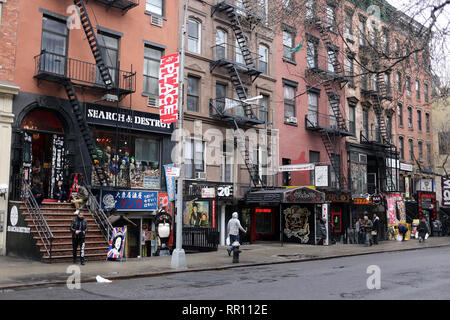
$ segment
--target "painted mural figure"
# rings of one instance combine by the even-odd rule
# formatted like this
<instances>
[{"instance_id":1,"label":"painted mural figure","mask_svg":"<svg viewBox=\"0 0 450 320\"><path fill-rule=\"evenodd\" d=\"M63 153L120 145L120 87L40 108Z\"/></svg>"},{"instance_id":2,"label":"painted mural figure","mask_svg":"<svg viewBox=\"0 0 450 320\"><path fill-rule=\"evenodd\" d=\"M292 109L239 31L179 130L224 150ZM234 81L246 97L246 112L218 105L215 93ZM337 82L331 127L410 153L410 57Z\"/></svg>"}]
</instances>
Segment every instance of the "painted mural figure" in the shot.
<instances>
[{"instance_id":1,"label":"painted mural figure","mask_svg":"<svg viewBox=\"0 0 450 320\"><path fill-rule=\"evenodd\" d=\"M308 209L304 208L300 208L299 206L293 206L284 210L285 220L285 225L284 234L289 238L294 237L299 239L301 243L309 243L309 236L310 232L308 218L311 214Z\"/></svg>"}]
</instances>

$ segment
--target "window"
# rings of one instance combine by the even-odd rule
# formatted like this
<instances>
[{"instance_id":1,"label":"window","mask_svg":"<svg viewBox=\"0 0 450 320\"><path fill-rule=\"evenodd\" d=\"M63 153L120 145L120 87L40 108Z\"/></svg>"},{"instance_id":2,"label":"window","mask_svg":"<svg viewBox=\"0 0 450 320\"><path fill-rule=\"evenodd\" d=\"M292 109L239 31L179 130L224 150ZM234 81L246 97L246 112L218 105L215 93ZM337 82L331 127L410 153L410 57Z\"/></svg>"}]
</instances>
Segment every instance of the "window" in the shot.
<instances>
[{"instance_id":1,"label":"window","mask_svg":"<svg viewBox=\"0 0 450 320\"><path fill-rule=\"evenodd\" d=\"M306 19L312 19L314 16L314 0L306 0L305 7L306 12L305 13Z\"/></svg>"},{"instance_id":2,"label":"window","mask_svg":"<svg viewBox=\"0 0 450 320\"><path fill-rule=\"evenodd\" d=\"M345 18L344 32L347 38L352 39L352 14L347 12Z\"/></svg>"},{"instance_id":3,"label":"window","mask_svg":"<svg viewBox=\"0 0 450 320\"><path fill-rule=\"evenodd\" d=\"M308 92L308 121L309 121L311 125L316 126L318 125L318 93Z\"/></svg>"},{"instance_id":4,"label":"window","mask_svg":"<svg viewBox=\"0 0 450 320\"><path fill-rule=\"evenodd\" d=\"M400 127L401 126L403 126L403 108L402 104L399 103L397 108L398 112L398 117Z\"/></svg>"},{"instance_id":5,"label":"window","mask_svg":"<svg viewBox=\"0 0 450 320\"><path fill-rule=\"evenodd\" d=\"M348 180L351 181L351 190L353 195L359 195L367 193L367 184L368 186L367 179L367 155L353 152L350 153L351 179Z\"/></svg>"},{"instance_id":6,"label":"window","mask_svg":"<svg viewBox=\"0 0 450 320\"><path fill-rule=\"evenodd\" d=\"M390 96L391 94L391 88L390 79L390 75L389 73L385 73L384 78L386 88L386 92L387 96Z\"/></svg>"},{"instance_id":7,"label":"window","mask_svg":"<svg viewBox=\"0 0 450 320\"><path fill-rule=\"evenodd\" d=\"M418 142L419 159L420 162L423 162L423 142L421 141Z\"/></svg>"},{"instance_id":8,"label":"window","mask_svg":"<svg viewBox=\"0 0 450 320\"><path fill-rule=\"evenodd\" d=\"M223 84L217 83L216 84L216 106L219 111L222 112L224 111L227 91L227 86Z\"/></svg>"},{"instance_id":9,"label":"window","mask_svg":"<svg viewBox=\"0 0 450 320\"><path fill-rule=\"evenodd\" d=\"M291 174L288 170L287 172L282 172L282 185L285 186L289 186L290 184L291 178ZM287 158L282 158L282 165L290 165L291 163L291 159Z\"/></svg>"},{"instance_id":10,"label":"window","mask_svg":"<svg viewBox=\"0 0 450 320\"><path fill-rule=\"evenodd\" d=\"M99 151L104 155L100 160L100 164L108 173L108 179L110 187L118 187L152 189L160 189L161 175L161 140L150 138L147 135L133 134L122 135L116 136L114 130L109 131L105 130L93 130L93 136ZM98 186L99 182L94 170L92 170L93 184ZM114 156L110 150L119 150Z\"/></svg>"},{"instance_id":11,"label":"window","mask_svg":"<svg viewBox=\"0 0 450 320\"><path fill-rule=\"evenodd\" d=\"M366 39L365 41L366 33L365 21L361 20L359 22L359 42L360 46L365 46L366 44Z\"/></svg>"},{"instance_id":12,"label":"window","mask_svg":"<svg viewBox=\"0 0 450 320\"><path fill-rule=\"evenodd\" d=\"M317 66L317 58L316 43L310 40L308 40L307 43L307 67L310 68L316 68Z\"/></svg>"},{"instance_id":13,"label":"window","mask_svg":"<svg viewBox=\"0 0 450 320\"><path fill-rule=\"evenodd\" d=\"M391 140L392 140L392 116L390 115L388 115L386 119L386 123L388 139Z\"/></svg>"},{"instance_id":14,"label":"window","mask_svg":"<svg viewBox=\"0 0 450 320\"><path fill-rule=\"evenodd\" d=\"M349 83L352 86L354 86L354 60L353 56L348 55L346 60L347 68L347 72Z\"/></svg>"},{"instance_id":15,"label":"window","mask_svg":"<svg viewBox=\"0 0 450 320\"><path fill-rule=\"evenodd\" d=\"M413 127L412 112L412 108L410 107L408 107L408 128L412 129Z\"/></svg>"},{"instance_id":16,"label":"window","mask_svg":"<svg viewBox=\"0 0 450 320\"><path fill-rule=\"evenodd\" d=\"M283 31L283 57L291 61L294 61L294 53L291 52L291 51L293 47L294 38L293 34L287 31Z\"/></svg>"},{"instance_id":17,"label":"window","mask_svg":"<svg viewBox=\"0 0 450 320\"><path fill-rule=\"evenodd\" d=\"M428 84L424 84L424 99L427 104L429 101L429 95L428 88Z\"/></svg>"},{"instance_id":18,"label":"window","mask_svg":"<svg viewBox=\"0 0 450 320\"><path fill-rule=\"evenodd\" d=\"M409 141L409 147L410 161L413 162L414 160L414 146L413 141L411 138Z\"/></svg>"},{"instance_id":19,"label":"window","mask_svg":"<svg viewBox=\"0 0 450 320\"><path fill-rule=\"evenodd\" d=\"M334 49L330 48L327 48L328 56L328 71L333 72L335 72L335 65L337 61L336 57L338 53Z\"/></svg>"},{"instance_id":20,"label":"window","mask_svg":"<svg viewBox=\"0 0 450 320\"><path fill-rule=\"evenodd\" d=\"M240 47L239 43L237 39L235 39L235 60L236 62L241 64L245 64L245 60Z\"/></svg>"},{"instance_id":21,"label":"window","mask_svg":"<svg viewBox=\"0 0 450 320\"><path fill-rule=\"evenodd\" d=\"M234 149L234 145L233 143L229 143L227 147L227 142L224 142L223 149L223 160L221 164L222 168L221 173L221 181L226 182L232 182L233 165Z\"/></svg>"},{"instance_id":22,"label":"window","mask_svg":"<svg viewBox=\"0 0 450 320\"><path fill-rule=\"evenodd\" d=\"M448 137L450 136L450 132L439 132L438 135L439 153L441 155L449 155L450 153L450 143Z\"/></svg>"},{"instance_id":23,"label":"window","mask_svg":"<svg viewBox=\"0 0 450 320\"><path fill-rule=\"evenodd\" d=\"M331 179L331 186L335 187L336 188L340 188L340 183L339 179L341 170L341 164L340 155L336 154L331 154L331 162L335 165L332 165L330 166L331 174L330 173Z\"/></svg>"},{"instance_id":24,"label":"window","mask_svg":"<svg viewBox=\"0 0 450 320\"><path fill-rule=\"evenodd\" d=\"M267 20L268 14L268 5L267 0L258 0L259 12L260 17L261 17L263 22L266 23L269 21Z\"/></svg>"},{"instance_id":25,"label":"window","mask_svg":"<svg viewBox=\"0 0 450 320\"><path fill-rule=\"evenodd\" d=\"M417 118L418 130L420 131L422 130L422 126L421 111L419 110L417 110Z\"/></svg>"},{"instance_id":26,"label":"window","mask_svg":"<svg viewBox=\"0 0 450 320\"><path fill-rule=\"evenodd\" d=\"M153 14L160 15L158 16L163 16L163 0L146 0L146 11L150 12Z\"/></svg>"},{"instance_id":27,"label":"window","mask_svg":"<svg viewBox=\"0 0 450 320\"><path fill-rule=\"evenodd\" d=\"M291 117L295 117L296 115L295 95L296 87L284 84L284 114L285 120Z\"/></svg>"},{"instance_id":28,"label":"window","mask_svg":"<svg viewBox=\"0 0 450 320\"><path fill-rule=\"evenodd\" d=\"M367 90L368 88L368 75L365 70L361 69L361 87L363 90Z\"/></svg>"},{"instance_id":29,"label":"window","mask_svg":"<svg viewBox=\"0 0 450 320\"><path fill-rule=\"evenodd\" d=\"M416 79L415 84L416 96L416 100L420 100L420 84L419 80Z\"/></svg>"},{"instance_id":30,"label":"window","mask_svg":"<svg viewBox=\"0 0 450 320\"><path fill-rule=\"evenodd\" d=\"M363 109L363 135L367 140L369 137L369 113L367 109Z\"/></svg>"},{"instance_id":31,"label":"window","mask_svg":"<svg viewBox=\"0 0 450 320\"><path fill-rule=\"evenodd\" d=\"M376 26L374 22L372 22L371 27L370 33L371 45L374 47L376 47L377 43L377 31Z\"/></svg>"},{"instance_id":32,"label":"window","mask_svg":"<svg viewBox=\"0 0 450 320\"><path fill-rule=\"evenodd\" d=\"M399 39L395 39L395 52L397 57L400 57L401 55L400 43Z\"/></svg>"},{"instance_id":33,"label":"window","mask_svg":"<svg viewBox=\"0 0 450 320\"><path fill-rule=\"evenodd\" d=\"M151 96L158 97L159 95L159 76L160 60L164 52L160 49L153 48L145 45L144 50L144 59L143 82L143 92Z\"/></svg>"},{"instance_id":34,"label":"window","mask_svg":"<svg viewBox=\"0 0 450 320\"><path fill-rule=\"evenodd\" d=\"M403 137L399 137L399 151L400 155L399 155L402 160L404 159L404 139Z\"/></svg>"},{"instance_id":35,"label":"window","mask_svg":"<svg viewBox=\"0 0 450 320\"><path fill-rule=\"evenodd\" d=\"M399 72L396 73L396 78L397 88L398 92L401 92L402 90L401 73Z\"/></svg>"},{"instance_id":36,"label":"window","mask_svg":"<svg viewBox=\"0 0 450 320\"><path fill-rule=\"evenodd\" d=\"M431 169L432 165L432 156L431 147L431 143L427 143L427 155L428 165Z\"/></svg>"},{"instance_id":37,"label":"window","mask_svg":"<svg viewBox=\"0 0 450 320\"><path fill-rule=\"evenodd\" d=\"M269 98L269 96L262 93L262 97L260 107L260 114L259 116L260 120L265 121L267 124L268 118Z\"/></svg>"},{"instance_id":38,"label":"window","mask_svg":"<svg viewBox=\"0 0 450 320\"><path fill-rule=\"evenodd\" d=\"M217 29L216 32L216 47L215 45L216 51L216 60L226 59L227 45L227 33L221 29Z\"/></svg>"},{"instance_id":39,"label":"window","mask_svg":"<svg viewBox=\"0 0 450 320\"><path fill-rule=\"evenodd\" d=\"M44 15L42 29L42 38L41 51L44 52L40 61L40 71L44 71L57 74L65 74L66 64L68 29L65 21L61 21Z\"/></svg>"},{"instance_id":40,"label":"window","mask_svg":"<svg viewBox=\"0 0 450 320\"><path fill-rule=\"evenodd\" d=\"M118 76L117 69L119 58L119 37L110 34L99 32L97 35L98 44L99 48L102 53L105 63L109 70L110 75L114 83L116 82L116 77ZM96 82L103 84L104 82L99 71L97 70L96 78Z\"/></svg>"},{"instance_id":41,"label":"window","mask_svg":"<svg viewBox=\"0 0 450 320\"><path fill-rule=\"evenodd\" d=\"M201 23L198 21L193 19L189 19L188 22L188 51L200 54L201 52Z\"/></svg>"},{"instance_id":42,"label":"window","mask_svg":"<svg viewBox=\"0 0 450 320\"><path fill-rule=\"evenodd\" d=\"M315 164L319 164L320 162L320 152L310 150L309 153L309 163ZM309 184L311 185L315 185L315 174L314 170L310 170L310 179Z\"/></svg>"},{"instance_id":43,"label":"window","mask_svg":"<svg viewBox=\"0 0 450 320\"><path fill-rule=\"evenodd\" d=\"M350 133L355 134L356 132L356 122L355 124L356 116L356 106L354 105L350 105L349 108L349 127Z\"/></svg>"},{"instance_id":44,"label":"window","mask_svg":"<svg viewBox=\"0 0 450 320\"><path fill-rule=\"evenodd\" d=\"M414 54L414 63L417 70L419 67L419 53L416 51Z\"/></svg>"},{"instance_id":45,"label":"window","mask_svg":"<svg viewBox=\"0 0 450 320\"><path fill-rule=\"evenodd\" d=\"M406 88L407 96L410 97L411 97L411 81L409 76L406 76Z\"/></svg>"},{"instance_id":46,"label":"window","mask_svg":"<svg viewBox=\"0 0 450 320\"><path fill-rule=\"evenodd\" d=\"M430 119L430 114L428 113L425 114L426 118L426 132L429 133L430 133L430 124L431 126Z\"/></svg>"},{"instance_id":47,"label":"window","mask_svg":"<svg viewBox=\"0 0 450 320\"><path fill-rule=\"evenodd\" d=\"M199 93L200 79L196 77L192 76L188 76L187 97L187 109L188 111L192 111L199 112Z\"/></svg>"},{"instance_id":48,"label":"window","mask_svg":"<svg viewBox=\"0 0 450 320\"><path fill-rule=\"evenodd\" d=\"M258 63L259 71L265 74L269 73L268 72L268 55L269 50L266 46L262 45L259 45L259 51L258 49L259 55L259 61Z\"/></svg>"},{"instance_id":49,"label":"window","mask_svg":"<svg viewBox=\"0 0 450 320\"><path fill-rule=\"evenodd\" d=\"M200 140L195 140L191 141L185 141L185 177L188 179L195 179L195 172L203 172L205 171L203 154L204 156L204 142Z\"/></svg>"},{"instance_id":50,"label":"window","mask_svg":"<svg viewBox=\"0 0 450 320\"><path fill-rule=\"evenodd\" d=\"M373 77L373 86L374 84L373 90L377 92L379 91L378 79L376 74L373 74L372 79Z\"/></svg>"},{"instance_id":51,"label":"window","mask_svg":"<svg viewBox=\"0 0 450 320\"><path fill-rule=\"evenodd\" d=\"M335 22L336 17L335 16L335 7L333 6L327 5L326 9L327 23L327 27L334 32L336 23Z\"/></svg>"},{"instance_id":52,"label":"window","mask_svg":"<svg viewBox=\"0 0 450 320\"><path fill-rule=\"evenodd\" d=\"M383 51L387 56L389 53L389 35L387 31L385 30L383 33Z\"/></svg>"}]
</instances>

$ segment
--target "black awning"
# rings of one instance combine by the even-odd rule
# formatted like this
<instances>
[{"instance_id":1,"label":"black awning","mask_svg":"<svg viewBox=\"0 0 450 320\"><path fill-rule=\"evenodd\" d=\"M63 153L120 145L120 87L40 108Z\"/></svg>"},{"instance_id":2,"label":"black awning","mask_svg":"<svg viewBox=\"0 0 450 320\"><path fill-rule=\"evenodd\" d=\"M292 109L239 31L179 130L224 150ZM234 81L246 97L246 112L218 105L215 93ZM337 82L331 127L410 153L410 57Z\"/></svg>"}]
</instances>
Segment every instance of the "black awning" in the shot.
<instances>
[{"instance_id":1,"label":"black awning","mask_svg":"<svg viewBox=\"0 0 450 320\"><path fill-rule=\"evenodd\" d=\"M262 190L258 190L249 192L246 197L245 201L250 204L261 204L278 205L282 203L325 203L325 193L318 191L308 187L294 187L292 188L281 188Z\"/></svg>"}]
</instances>

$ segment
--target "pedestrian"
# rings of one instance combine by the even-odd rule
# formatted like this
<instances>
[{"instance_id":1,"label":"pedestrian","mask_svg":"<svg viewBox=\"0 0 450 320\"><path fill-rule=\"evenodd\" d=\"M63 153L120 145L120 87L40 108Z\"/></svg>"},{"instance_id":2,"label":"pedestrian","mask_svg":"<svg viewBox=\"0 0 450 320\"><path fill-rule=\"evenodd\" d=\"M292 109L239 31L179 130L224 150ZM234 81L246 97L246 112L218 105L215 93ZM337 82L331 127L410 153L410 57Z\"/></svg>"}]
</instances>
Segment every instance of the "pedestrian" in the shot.
<instances>
[{"instance_id":1,"label":"pedestrian","mask_svg":"<svg viewBox=\"0 0 450 320\"><path fill-rule=\"evenodd\" d=\"M425 237L428 232L428 227L426 221L424 217L423 216L420 220L418 228L419 236L419 242L423 242L426 240Z\"/></svg>"},{"instance_id":2,"label":"pedestrian","mask_svg":"<svg viewBox=\"0 0 450 320\"><path fill-rule=\"evenodd\" d=\"M33 189L32 187L31 191L39 207L41 207L41 205L44 199L43 183L39 181L36 181L34 184Z\"/></svg>"},{"instance_id":3,"label":"pedestrian","mask_svg":"<svg viewBox=\"0 0 450 320\"><path fill-rule=\"evenodd\" d=\"M80 246L80 261L81 265L85 265L85 256L84 252L85 248L85 241L86 233L88 230L87 222L84 218L83 212L79 210L77 217L73 219L72 223L70 228L72 233L73 259L73 263L76 264L76 259L78 246Z\"/></svg>"},{"instance_id":4,"label":"pedestrian","mask_svg":"<svg viewBox=\"0 0 450 320\"><path fill-rule=\"evenodd\" d=\"M66 200L67 200L67 193L62 186L62 181L60 180L59 179L57 183L54 187L53 190L53 199L58 200L58 203L62 202Z\"/></svg>"},{"instance_id":5,"label":"pedestrian","mask_svg":"<svg viewBox=\"0 0 450 320\"><path fill-rule=\"evenodd\" d=\"M230 239L230 248L227 248L228 254L230 256L233 249L233 244L235 241L239 242L239 230L240 230L246 234L246 230L242 227L238 218L238 214L237 212L233 212L232 214L232 218L228 221L227 230L227 235Z\"/></svg>"},{"instance_id":6,"label":"pedestrian","mask_svg":"<svg viewBox=\"0 0 450 320\"><path fill-rule=\"evenodd\" d=\"M373 222L372 235L373 243L374 245L378 245L378 238L379 226L380 220L376 213L373 214L373 219L372 224Z\"/></svg>"},{"instance_id":7,"label":"pedestrian","mask_svg":"<svg viewBox=\"0 0 450 320\"><path fill-rule=\"evenodd\" d=\"M402 236L402 241L405 241L405 237L408 230L408 227L404 224L399 224L398 226L399 234L403 235Z\"/></svg>"},{"instance_id":8,"label":"pedestrian","mask_svg":"<svg viewBox=\"0 0 450 320\"><path fill-rule=\"evenodd\" d=\"M362 244L363 242L363 235L364 233L362 225L362 219L360 218L359 217L356 223L355 222L355 227L358 237L358 244Z\"/></svg>"},{"instance_id":9,"label":"pedestrian","mask_svg":"<svg viewBox=\"0 0 450 320\"><path fill-rule=\"evenodd\" d=\"M318 219L319 223L316 230L317 242L318 240L317 244L323 245L324 241L326 238L326 228L323 219L320 218Z\"/></svg>"},{"instance_id":10,"label":"pedestrian","mask_svg":"<svg viewBox=\"0 0 450 320\"><path fill-rule=\"evenodd\" d=\"M72 194L73 201L72 199L71 203L74 204L76 209L75 213L77 216L84 204L85 204L89 197L89 195L88 191L84 186L78 185L78 183L77 182L75 188L79 189L75 197Z\"/></svg>"},{"instance_id":11,"label":"pedestrian","mask_svg":"<svg viewBox=\"0 0 450 320\"><path fill-rule=\"evenodd\" d=\"M365 244L366 246L370 246L372 245L371 232L373 227L373 223L372 222L368 217L367 212L365 212L363 224L365 235Z\"/></svg>"}]
</instances>

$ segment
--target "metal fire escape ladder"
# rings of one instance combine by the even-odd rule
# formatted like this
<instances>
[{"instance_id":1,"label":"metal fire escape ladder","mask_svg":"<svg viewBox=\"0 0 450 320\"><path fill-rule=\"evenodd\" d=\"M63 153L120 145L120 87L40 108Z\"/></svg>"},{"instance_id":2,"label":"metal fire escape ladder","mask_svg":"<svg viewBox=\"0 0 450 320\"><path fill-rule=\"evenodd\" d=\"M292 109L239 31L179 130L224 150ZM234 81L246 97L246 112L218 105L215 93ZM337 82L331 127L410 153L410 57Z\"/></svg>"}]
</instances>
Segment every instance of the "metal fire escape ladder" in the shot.
<instances>
[{"instance_id":1,"label":"metal fire escape ladder","mask_svg":"<svg viewBox=\"0 0 450 320\"><path fill-rule=\"evenodd\" d=\"M337 143L333 142L331 138L330 133L326 130L321 130L320 132L322 141L325 147L330 160L331 165L336 175L336 177L339 182L339 186L336 186L339 188L344 190L347 185L347 180L340 170L341 168L340 164L336 157L332 156L338 154L337 149Z\"/></svg>"},{"instance_id":2,"label":"metal fire escape ladder","mask_svg":"<svg viewBox=\"0 0 450 320\"><path fill-rule=\"evenodd\" d=\"M97 151L92 133L86 122L78 99L73 85L69 79L64 82L64 87L65 89L74 114L78 124L81 134L88 149L91 161L97 176L101 185L108 185L108 182L105 170L100 164L98 157Z\"/></svg>"},{"instance_id":3,"label":"metal fire escape ladder","mask_svg":"<svg viewBox=\"0 0 450 320\"><path fill-rule=\"evenodd\" d=\"M396 185L395 180L393 176L392 171L386 163L386 158L389 158L391 165L393 160L397 161L397 147L391 141L391 137L388 135L385 120L383 114L382 99L387 96L387 88L385 83L383 73L377 73L378 92L373 95L373 106L377 119L382 144L388 149L384 151L383 154L382 168L384 169L386 177L385 178L390 180L390 187L386 180L386 188L392 188ZM390 191L395 191L393 190L387 190Z\"/></svg>"},{"instance_id":4,"label":"metal fire escape ladder","mask_svg":"<svg viewBox=\"0 0 450 320\"><path fill-rule=\"evenodd\" d=\"M245 38L244 32L239 19L239 14L236 8L230 7L225 11L230 21L232 29L234 33L240 49L246 65L251 68L255 68L255 62L253 57L249 49L246 37Z\"/></svg>"},{"instance_id":5,"label":"metal fire escape ladder","mask_svg":"<svg viewBox=\"0 0 450 320\"><path fill-rule=\"evenodd\" d=\"M259 185L263 187L264 187L264 184L259 174L258 170L258 166L254 164L250 156L250 152L246 146L245 139L245 138L242 134L241 130L238 125L236 119L233 120L237 133L238 131L237 142L238 150L240 153L244 161L248 171L251 179L255 187Z\"/></svg>"},{"instance_id":6,"label":"metal fire escape ladder","mask_svg":"<svg viewBox=\"0 0 450 320\"><path fill-rule=\"evenodd\" d=\"M74 4L78 7L80 15L80 19L92 52L96 62L97 67L102 78L105 84L107 90L113 89L113 81L109 70L104 61L104 58L99 48L97 38L87 12L85 4L83 0L73 0Z\"/></svg>"},{"instance_id":7,"label":"metal fire escape ladder","mask_svg":"<svg viewBox=\"0 0 450 320\"><path fill-rule=\"evenodd\" d=\"M242 102L248 98L245 88L239 75L239 73L235 65L231 64L230 64L226 66L226 67L230 76L230 79L237 94L238 98L241 102L241 105L247 118L252 119L256 119L256 116L253 111L250 104L249 104Z\"/></svg>"}]
</instances>

